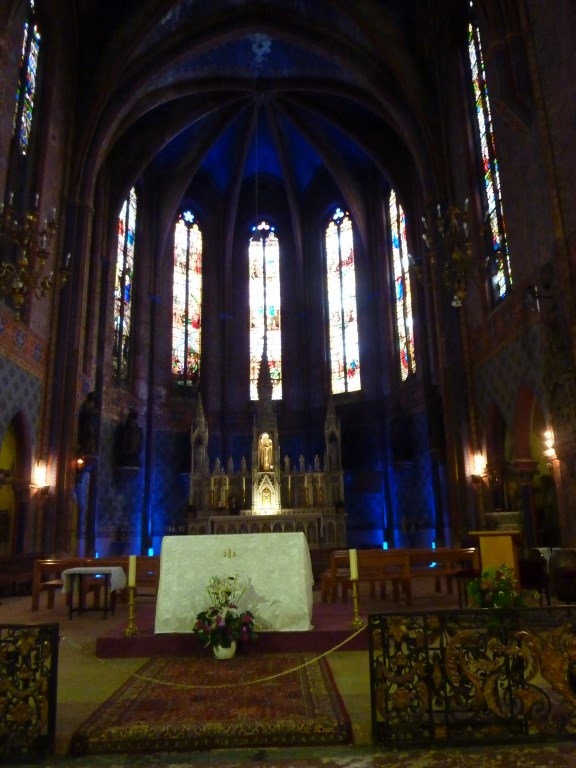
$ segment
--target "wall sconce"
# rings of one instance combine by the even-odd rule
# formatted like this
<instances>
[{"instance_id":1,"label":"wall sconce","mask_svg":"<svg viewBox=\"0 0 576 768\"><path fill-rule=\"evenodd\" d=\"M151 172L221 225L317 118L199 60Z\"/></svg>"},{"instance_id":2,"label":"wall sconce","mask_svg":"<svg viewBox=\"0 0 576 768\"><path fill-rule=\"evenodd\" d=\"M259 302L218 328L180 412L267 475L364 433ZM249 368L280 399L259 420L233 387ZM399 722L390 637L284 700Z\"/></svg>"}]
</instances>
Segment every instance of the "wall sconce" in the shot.
<instances>
[{"instance_id":1,"label":"wall sconce","mask_svg":"<svg viewBox=\"0 0 576 768\"><path fill-rule=\"evenodd\" d=\"M556 455L554 445L554 434L551 429L547 429L543 434L544 451L543 452L544 457L546 458L549 466L550 466L551 462L557 458Z\"/></svg>"},{"instance_id":2,"label":"wall sconce","mask_svg":"<svg viewBox=\"0 0 576 768\"><path fill-rule=\"evenodd\" d=\"M45 461L37 461L33 473L31 487L36 489L42 495L48 495L50 488L50 484L47 480L47 466Z\"/></svg>"},{"instance_id":3,"label":"wall sconce","mask_svg":"<svg viewBox=\"0 0 576 768\"><path fill-rule=\"evenodd\" d=\"M56 210L53 209L50 220L45 219L41 227L38 205L39 196L36 195L35 208L25 213L20 220L15 217L13 203L14 194L10 193L7 204L0 204L0 241L3 246L3 258L0 262L0 296L9 297L18 320L28 291L33 291L37 298L45 297L51 291L60 289L67 281L70 275L70 254L67 255L65 262L56 274L44 272L46 262L50 255L48 248L57 231Z\"/></svg>"},{"instance_id":4,"label":"wall sconce","mask_svg":"<svg viewBox=\"0 0 576 768\"><path fill-rule=\"evenodd\" d=\"M472 468L471 479L474 484L481 484L485 475L487 474L487 469L486 460L482 452L474 452L472 459Z\"/></svg>"}]
</instances>

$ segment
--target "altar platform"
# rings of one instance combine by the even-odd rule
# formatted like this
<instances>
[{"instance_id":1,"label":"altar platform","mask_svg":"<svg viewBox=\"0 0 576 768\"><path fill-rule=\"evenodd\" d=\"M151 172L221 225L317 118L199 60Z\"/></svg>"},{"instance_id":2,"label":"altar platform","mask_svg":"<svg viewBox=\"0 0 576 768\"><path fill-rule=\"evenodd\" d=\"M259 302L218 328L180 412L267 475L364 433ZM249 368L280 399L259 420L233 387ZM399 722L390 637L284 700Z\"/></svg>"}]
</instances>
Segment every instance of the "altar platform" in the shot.
<instances>
[{"instance_id":1,"label":"altar platform","mask_svg":"<svg viewBox=\"0 0 576 768\"><path fill-rule=\"evenodd\" d=\"M316 602L313 607L312 628L306 631L260 631L256 639L243 645L241 653L285 652L296 651L321 653L332 650L342 643L340 650L368 650L368 637L366 631L358 632L352 628L353 614L353 602L335 604ZM162 656L167 655L190 656L206 652L197 637L190 632L170 633L154 633L155 604L137 604L135 622L138 630L136 635L128 636L124 634L126 623L118 623L96 639L96 655L100 658L120 658Z\"/></svg>"},{"instance_id":2,"label":"altar platform","mask_svg":"<svg viewBox=\"0 0 576 768\"><path fill-rule=\"evenodd\" d=\"M368 651L368 634L366 630L357 631L351 626L355 615L351 598L345 604L340 600L334 603L321 601L321 594L318 587L313 590L312 628L306 631L260 631L257 639L242 646L241 653L283 652L298 651L322 654L334 651ZM194 655L208 652L191 632L154 634L156 602L137 602L135 620L138 631L136 635L127 637L123 634L127 624L127 606L121 604L119 614L124 612L125 620L106 625L96 639L95 654L101 658L114 658L147 657L163 655ZM370 598L367 585L361 585L359 605L359 615L365 622L369 612L402 611L458 610L458 598L455 590L452 594L435 592L432 579L415 579L412 595L412 606L408 609L403 602L394 602L390 595L387 599Z\"/></svg>"}]
</instances>

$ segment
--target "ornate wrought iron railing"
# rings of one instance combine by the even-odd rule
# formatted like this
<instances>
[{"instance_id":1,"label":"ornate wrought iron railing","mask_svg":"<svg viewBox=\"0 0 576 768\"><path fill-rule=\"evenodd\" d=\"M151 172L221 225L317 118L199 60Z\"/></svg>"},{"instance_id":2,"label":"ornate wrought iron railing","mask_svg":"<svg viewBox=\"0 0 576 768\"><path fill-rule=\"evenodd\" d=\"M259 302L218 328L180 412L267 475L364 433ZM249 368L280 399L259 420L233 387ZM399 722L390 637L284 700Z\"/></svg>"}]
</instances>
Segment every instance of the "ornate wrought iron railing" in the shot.
<instances>
[{"instance_id":1,"label":"ornate wrought iron railing","mask_svg":"<svg viewBox=\"0 0 576 768\"><path fill-rule=\"evenodd\" d=\"M0 761L45 757L54 752L56 720L59 625L55 623L25 625L0 624L0 712Z\"/></svg>"},{"instance_id":2,"label":"ornate wrought iron railing","mask_svg":"<svg viewBox=\"0 0 576 768\"><path fill-rule=\"evenodd\" d=\"M469 610L446 612L371 614L368 619L372 725L373 739L392 748L509 742L523 742L576 738L576 607L555 608Z\"/></svg>"}]
</instances>

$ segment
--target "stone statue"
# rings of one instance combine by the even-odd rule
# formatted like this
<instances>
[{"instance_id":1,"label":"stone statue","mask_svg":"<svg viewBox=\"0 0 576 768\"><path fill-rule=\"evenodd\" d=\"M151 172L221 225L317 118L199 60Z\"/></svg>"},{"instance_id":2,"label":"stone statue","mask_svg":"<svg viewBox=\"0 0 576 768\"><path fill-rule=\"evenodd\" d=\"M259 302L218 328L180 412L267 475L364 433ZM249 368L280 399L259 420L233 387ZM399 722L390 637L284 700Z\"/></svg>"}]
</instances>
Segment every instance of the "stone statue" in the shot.
<instances>
[{"instance_id":1,"label":"stone statue","mask_svg":"<svg viewBox=\"0 0 576 768\"><path fill-rule=\"evenodd\" d=\"M244 475L247 471L247 465L245 457L243 456L241 460L241 470Z\"/></svg>"},{"instance_id":2,"label":"stone statue","mask_svg":"<svg viewBox=\"0 0 576 768\"><path fill-rule=\"evenodd\" d=\"M92 391L86 397L80 408L78 426L78 445L80 453L84 455L95 455L98 449L97 440L98 436L97 432L98 426L98 408L96 398L96 393Z\"/></svg>"},{"instance_id":3,"label":"stone statue","mask_svg":"<svg viewBox=\"0 0 576 768\"><path fill-rule=\"evenodd\" d=\"M288 455L285 455L284 460L284 469L285 473L290 473L291 466L290 465L290 459Z\"/></svg>"},{"instance_id":4,"label":"stone statue","mask_svg":"<svg viewBox=\"0 0 576 768\"><path fill-rule=\"evenodd\" d=\"M138 415L135 409L130 409L124 423L119 426L117 448L117 465L127 467L140 467L141 465L142 430L138 423Z\"/></svg>"},{"instance_id":5,"label":"stone statue","mask_svg":"<svg viewBox=\"0 0 576 768\"><path fill-rule=\"evenodd\" d=\"M305 472L305 459L303 455L301 454L299 458L299 466L300 472Z\"/></svg>"},{"instance_id":6,"label":"stone statue","mask_svg":"<svg viewBox=\"0 0 576 768\"><path fill-rule=\"evenodd\" d=\"M319 457L317 453L314 458L314 471L316 472L320 472L321 470L320 458Z\"/></svg>"}]
</instances>

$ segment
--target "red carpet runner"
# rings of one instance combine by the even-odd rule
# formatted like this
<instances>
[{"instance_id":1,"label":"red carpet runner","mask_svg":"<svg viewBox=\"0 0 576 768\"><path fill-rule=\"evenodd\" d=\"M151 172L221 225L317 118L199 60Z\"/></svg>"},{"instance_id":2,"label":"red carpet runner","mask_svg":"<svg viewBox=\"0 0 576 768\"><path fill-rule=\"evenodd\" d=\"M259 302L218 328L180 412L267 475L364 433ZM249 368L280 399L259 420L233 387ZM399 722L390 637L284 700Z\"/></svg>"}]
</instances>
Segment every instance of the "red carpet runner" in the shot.
<instances>
[{"instance_id":1,"label":"red carpet runner","mask_svg":"<svg viewBox=\"0 0 576 768\"><path fill-rule=\"evenodd\" d=\"M72 752L76 754L139 753L200 750L241 747L318 746L351 743L351 725L326 661L309 654L243 654L241 650L232 661L216 661L207 649L202 657L155 658L149 661L78 729L72 739Z\"/></svg>"}]
</instances>

